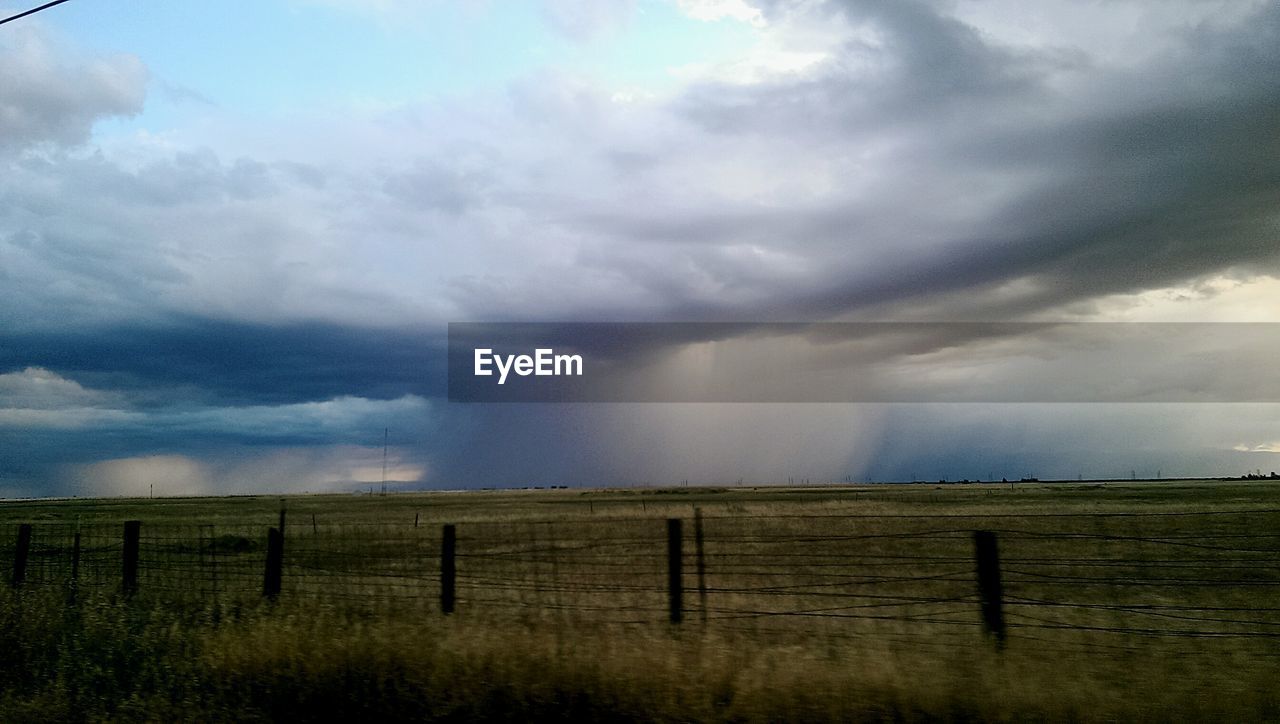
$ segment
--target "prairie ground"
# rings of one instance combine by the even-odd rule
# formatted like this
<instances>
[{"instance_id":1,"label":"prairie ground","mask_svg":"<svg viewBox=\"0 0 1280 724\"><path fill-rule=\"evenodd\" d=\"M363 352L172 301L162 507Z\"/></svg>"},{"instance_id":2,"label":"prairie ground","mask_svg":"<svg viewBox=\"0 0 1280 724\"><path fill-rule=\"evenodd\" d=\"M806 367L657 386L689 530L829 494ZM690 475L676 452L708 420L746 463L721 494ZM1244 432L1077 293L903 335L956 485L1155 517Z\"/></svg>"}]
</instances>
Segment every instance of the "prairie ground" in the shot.
<instances>
[{"instance_id":1,"label":"prairie ground","mask_svg":"<svg viewBox=\"0 0 1280 724\"><path fill-rule=\"evenodd\" d=\"M1280 525L1280 485L1263 481L1122 482L506 491L327 496L21 501L0 504L0 560L14 560L19 524L31 524L29 558L20 584L0 594L0 720L8 721L161 720L305 721L355 715L388 720L823 721L1073 721L1262 720L1280 717ZM974 531L992 532L998 542L1002 631L994 629L976 579ZM280 595L262 596L267 528L279 525L282 505L286 516ZM121 585L121 528L124 520L142 520L136 593ZM455 612L442 614L442 526L456 527ZM668 519L680 519L679 624L672 624Z\"/></svg>"}]
</instances>

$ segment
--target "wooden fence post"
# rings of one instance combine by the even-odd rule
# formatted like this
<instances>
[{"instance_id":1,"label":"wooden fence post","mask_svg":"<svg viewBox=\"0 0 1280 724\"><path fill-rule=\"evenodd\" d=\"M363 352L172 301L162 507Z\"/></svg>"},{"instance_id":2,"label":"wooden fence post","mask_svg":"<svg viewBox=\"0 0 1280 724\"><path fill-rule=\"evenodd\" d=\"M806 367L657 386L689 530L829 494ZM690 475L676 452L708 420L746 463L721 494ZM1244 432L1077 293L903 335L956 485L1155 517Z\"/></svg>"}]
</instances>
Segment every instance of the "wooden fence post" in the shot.
<instances>
[{"instance_id":1,"label":"wooden fence post","mask_svg":"<svg viewBox=\"0 0 1280 724\"><path fill-rule=\"evenodd\" d=\"M140 536L140 521L134 520L124 522L122 564L122 584L125 594L132 594L136 592L138 585L139 552Z\"/></svg>"},{"instance_id":2,"label":"wooden fence post","mask_svg":"<svg viewBox=\"0 0 1280 724\"><path fill-rule=\"evenodd\" d=\"M705 625L707 619L707 592L705 574L706 575L704 549L703 520L701 508L695 508L695 543L696 563L701 619Z\"/></svg>"},{"instance_id":3,"label":"wooden fence post","mask_svg":"<svg viewBox=\"0 0 1280 724\"><path fill-rule=\"evenodd\" d=\"M216 605L219 591L218 572L218 551L216 545L216 528L212 525L208 525L210 546L209 547L210 575L213 598Z\"/></svg>"},{"instance_id":4,"label":"wooden fence post","mask_svg":"<svg viewBox=\"0 0 1280 724\"><path fill-rule=\"evenodd\" d=\"M14 588L20 587L25 579L27 564L29 555L32 532L32 524L21 524L18 529L18 535L15 549L12 582Z\"/></svg>"},{"instance_id":5,"label":"wooden fence post","mask_svg":"<svg viewBox=\"0 0 1280 724\"><path fill-rule=\"evenodd\" d=\"M995 638L997 649L1004 646L1006 631L1002 607L1002 588L997 540L996 534L991 531L975 531L974 537L977 577L984 631Z\"/></svg>"},{"instance_id":6,"label":"wooden fence post","mask_svg":"<svg viewBox=\"0 0 1280 724\"><path fill-rule=\"evenodd\" d=\"M71 566L71 573L70 577L72 585L76 585L78 583L81 552L81 535L80 531L75 531L73 538L73 542Z\"/></svg>"},{"instance_id":7,"label":"wooden fence post","mask_svg":"<svg viewBox=\"0 0 1280 724\"><path fill-rule=\"evenodd\" d=\"M682 564L682 522L679 518L667 519L668 549L668 573L669 609L670 623L675 624L681 623L683 610Z\"/></svg>"},{"instance_id":8,"label":"wooden fence post","mask_svg":"<svg viewBox=\"0 0 1280 724\"><path fill-rule=\"evenodd\" d=\"M443 614L452 614L455 608L456 588L456 566L455 562L456 544L456 529L454 524L444 524L442 531L441 568L441 610Z\"/></svg>"},{"instance_id":9,"label":"wooden fence post","mask_svg":"<svg viewBox=\"0 0 1280 724\"><path fill-rule=\"evenodd\" d=\"M275 599L281 591L282 586L283 536L279 529L275 528L268 529L266 561L264 574L263 593L266 598Z\"/></svg>"}]
</instances>

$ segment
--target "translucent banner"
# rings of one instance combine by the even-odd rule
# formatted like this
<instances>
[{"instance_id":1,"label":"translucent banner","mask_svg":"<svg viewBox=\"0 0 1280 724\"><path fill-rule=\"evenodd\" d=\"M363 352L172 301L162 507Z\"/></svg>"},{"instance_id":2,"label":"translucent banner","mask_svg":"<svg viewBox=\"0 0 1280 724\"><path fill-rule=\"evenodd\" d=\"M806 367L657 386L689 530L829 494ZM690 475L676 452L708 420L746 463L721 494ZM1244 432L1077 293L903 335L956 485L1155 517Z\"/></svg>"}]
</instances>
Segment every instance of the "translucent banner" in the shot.
<instances>
[{"instance_id":1,"label":"translucent banner","mask_svg":"<svg viewBox=\"0 0 1280 724\"><path fill-rule=\"evenodd\" d=\"M449 400L459 402L1280 402L1280 323L1132 323L952 322L696 323L454 323L449 325L448 366Z\"/></svg>"}]
</instances>

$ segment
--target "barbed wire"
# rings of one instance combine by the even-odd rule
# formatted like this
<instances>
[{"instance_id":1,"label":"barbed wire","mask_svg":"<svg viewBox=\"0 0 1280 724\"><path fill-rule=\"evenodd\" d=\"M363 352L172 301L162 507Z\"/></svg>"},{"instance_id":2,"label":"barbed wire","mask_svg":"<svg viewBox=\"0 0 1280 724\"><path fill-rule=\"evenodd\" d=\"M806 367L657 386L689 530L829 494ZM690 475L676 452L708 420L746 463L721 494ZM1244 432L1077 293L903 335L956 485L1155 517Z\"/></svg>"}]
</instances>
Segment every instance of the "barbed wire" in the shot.
<instances>
[{"instance_id":1,"label":"barbed wire","mask_svg":"<svg viewBox=\"0 0 1280 724\"><path fill-rule=\"evenodd\" d=\"M937 524L940 520L973 522L1038 518L1045 526L983 526L1001 539L1004 613L1011 641L1028 641L1052 650L1142 652L1124 638L1253 641L1264 647L1280 637L1280 605L1248 605L1280 584L1280 533L1249 529L1280 508L1189 512L895 515L709 515L701 518L705 538L701 550L693 549L691 526L685 528L678 589L688 621L704 620L708 630L808 638L869 638L908 644L982 628L970 527ZM458 524L456 600L467 616L570 617L575 622L609 625L665 625L670 613L666 532L661 518L568 518L557 520L488 521ZM283 596L347 607L402 605L435 608L442 594L439 527L381 523L322 525L302 521L287 529L283 546ZM143 524L137 558L139 595L176 599L247 601L262 597L267 548L265 525ZM120 522L33 522L22 586L72 586L108 592L120 589L124 547ZM0 560L15 560L18 525L0 523ZM1054 521L1094 520L1094 530L1059 530ZM878 527L844 531L845 522L878 520ZM1110 519L1125 519L1125 532L1105 530ZM706 578L693 574L700 561Z\"/></svg>"}]
</instances>

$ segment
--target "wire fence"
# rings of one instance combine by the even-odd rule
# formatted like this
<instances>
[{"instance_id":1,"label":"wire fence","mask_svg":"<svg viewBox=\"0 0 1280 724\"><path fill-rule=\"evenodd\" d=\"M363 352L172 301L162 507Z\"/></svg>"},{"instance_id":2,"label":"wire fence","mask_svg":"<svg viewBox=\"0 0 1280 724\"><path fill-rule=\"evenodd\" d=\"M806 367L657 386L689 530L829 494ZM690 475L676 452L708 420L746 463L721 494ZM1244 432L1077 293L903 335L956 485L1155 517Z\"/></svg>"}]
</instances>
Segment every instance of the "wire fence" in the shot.
<instances>
[{"instance_id":1,"label":"wire fence","mask_svg":"<svg viewBox=\"0 0 1280 724\"><path fill-rule=\"evenodd\" d=\"M482 619L523 621L532 625L619 626L672 624L768 638L871 638L907 646L969 646L985 633L995 638L1093 650L1135 650L1156 641L1167 646L1195 639L1185 653L1205 653L1204 641L1228 641L1272 657L1280 648L1280 509L1204 512L998 515L698 515L675 525L663 519L585 517L524 521L477 521L452 526L457 539L446 547L442 528L433 524L290 525L278 556L279 599L361 608L401 606ZM0 560L12 562L9 583L20 588L56 587L186 601L247 602L263 598L270 556L266 526L142 524L132 543L119 523L0 525ZM989 554L975 544L977 530L992 540ZM131 548L137 566L131 582L127 564Z\"/></svg>"}]
</instances>

